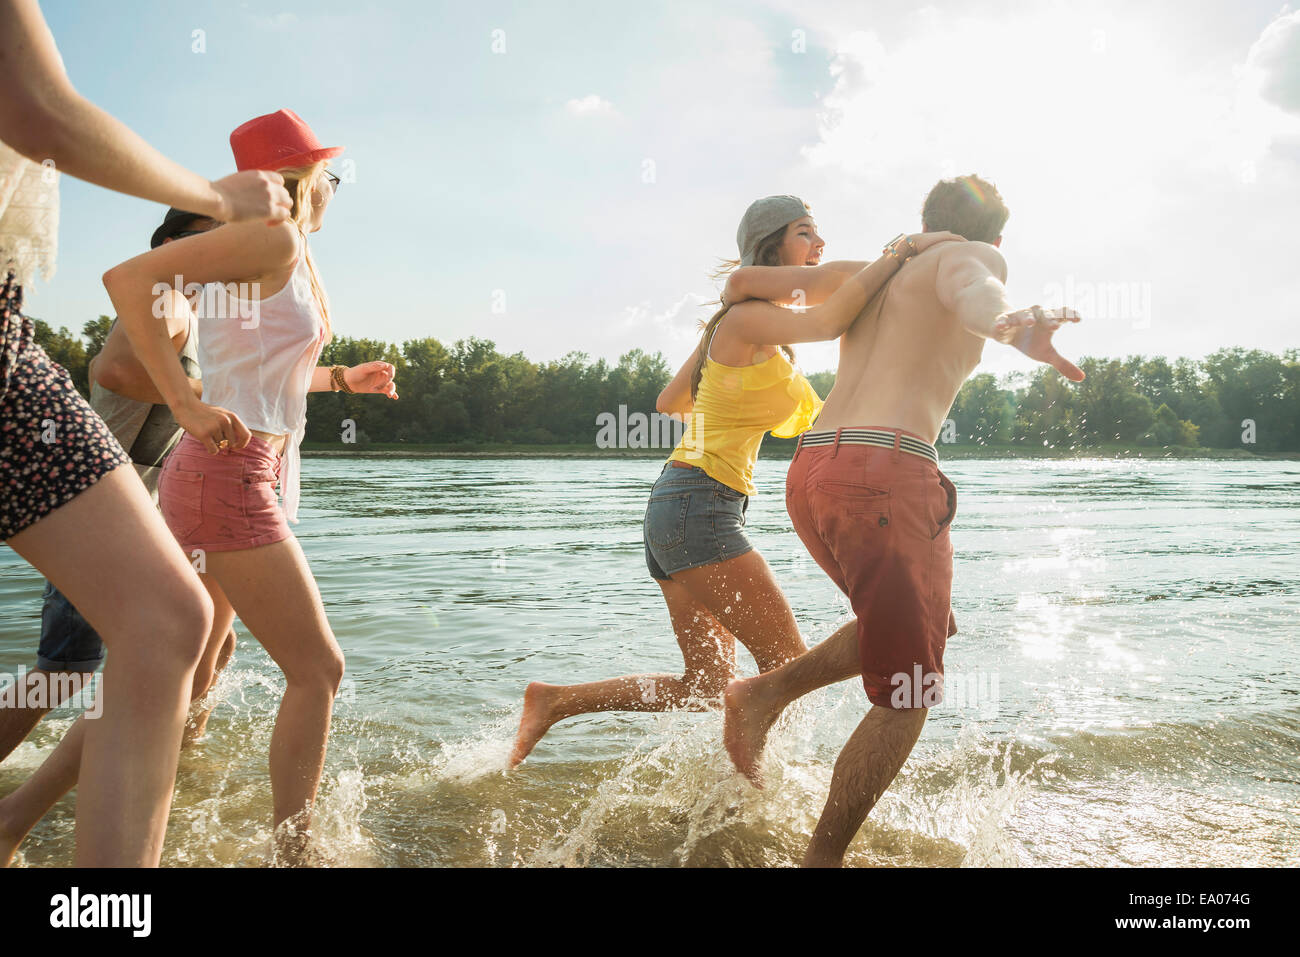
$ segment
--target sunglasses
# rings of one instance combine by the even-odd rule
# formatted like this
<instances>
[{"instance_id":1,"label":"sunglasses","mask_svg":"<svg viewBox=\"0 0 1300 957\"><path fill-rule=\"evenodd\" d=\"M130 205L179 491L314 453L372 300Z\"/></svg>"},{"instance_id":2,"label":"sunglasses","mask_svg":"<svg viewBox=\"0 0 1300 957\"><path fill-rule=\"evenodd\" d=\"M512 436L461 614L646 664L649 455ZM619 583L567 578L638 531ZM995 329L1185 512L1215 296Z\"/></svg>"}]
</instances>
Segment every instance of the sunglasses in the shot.
<instances>
[{"instance_id":1,"label":"sunglasses","mask_svg":"<svg viewBox=\"0 0 1300 957\"><path fill-rule=\"evenodd\" d=\"M335 173L327 169L324 172L325 177L330 184L334 193L338 191L341 181L340 177Z\"/></svg>"}]
</instances>

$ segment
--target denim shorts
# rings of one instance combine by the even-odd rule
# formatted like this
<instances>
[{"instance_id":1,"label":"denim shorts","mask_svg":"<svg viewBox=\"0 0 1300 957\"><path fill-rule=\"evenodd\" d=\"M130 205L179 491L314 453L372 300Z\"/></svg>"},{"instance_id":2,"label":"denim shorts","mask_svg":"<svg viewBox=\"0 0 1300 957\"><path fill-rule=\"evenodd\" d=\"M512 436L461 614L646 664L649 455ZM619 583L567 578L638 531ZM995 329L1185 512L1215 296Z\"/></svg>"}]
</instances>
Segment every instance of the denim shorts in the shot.
<instances>
[{"instance_id":1,"label":"denim shorts","mask_svg":"<svg viewBox=\"0 0 1300 957\"><path fill-rule=\"evenodd\" d=\"M646 562L651 575L657 580L666 581L674 573L736 557L754 549L743 531L749 497L717 481L697 467L676 467L669 463L652 488L643 525Z\"/></svg>"},{"instance_id":2,"label":"denim shorts","mask_svg":"<svg viewBox=\"0 0 1300 957\"><path fill-rule=\"evenodd\" d=\"M47 580L43 597L41 637L37 658L37 667L46 671L93 672L98 668L104 658L104 645L99 635L62 593Z\"/></svg>"}]
</instances>

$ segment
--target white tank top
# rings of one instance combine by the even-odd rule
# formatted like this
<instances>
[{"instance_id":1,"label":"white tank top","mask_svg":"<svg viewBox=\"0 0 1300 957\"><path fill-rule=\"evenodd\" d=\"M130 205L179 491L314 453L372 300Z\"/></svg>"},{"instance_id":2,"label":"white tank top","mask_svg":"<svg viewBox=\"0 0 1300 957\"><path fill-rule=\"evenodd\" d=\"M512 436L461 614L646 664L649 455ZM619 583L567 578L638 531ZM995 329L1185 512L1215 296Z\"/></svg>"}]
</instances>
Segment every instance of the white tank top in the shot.
<instances>
[{"instance_id":1,"label":"white tank top","mask_svg":"<svg viewBox=\"0 0 1300 957\"><path fill-rule=\"evenodd\" d=\"M300 254L290 279L280 291L259 300L232 294L251 290L228 289L226 285L216 283L205 285L195 311L198 325L198 356L204 383L203 402L234 411L248 428L272 434L291 433L286 442L280 488L287 520L297 523L300 463L299 445L305 434L307 392L324 343L325 326L312 291L304 234Z\"/></svg>"}]
</instances>

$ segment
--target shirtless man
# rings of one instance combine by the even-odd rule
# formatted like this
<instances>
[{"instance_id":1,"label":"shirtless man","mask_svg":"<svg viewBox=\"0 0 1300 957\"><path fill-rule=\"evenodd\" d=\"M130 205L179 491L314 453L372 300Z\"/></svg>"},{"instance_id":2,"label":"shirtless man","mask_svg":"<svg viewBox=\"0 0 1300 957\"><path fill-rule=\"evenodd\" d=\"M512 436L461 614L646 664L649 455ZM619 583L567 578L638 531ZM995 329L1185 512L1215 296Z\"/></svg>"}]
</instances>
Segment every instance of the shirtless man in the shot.
<instances>
[{"instance_id":1,"label":"shirtless man","mask_svg":"<svg viewBox=\"0 0 1300 957\"><path fill-rule=\"evenodd\" d=\"M956 629L950 606L953 553L948 530L956 512L956 489L939 468L934 442L962 384L979 363L986 340L1004 343L1080 382L1084 372L1056 353L1051 337L1062 322L1079 320L1071 310L1010 310L1005 291L1006 263L997 248L1008 213L995 187L977 176L941 181L929 194L922 212L924 231L949 230L971 241L942 243L911 257L902 236L889 249L907 260L842 338L837 378L814 430L803 434L787 476L787 504L795 530L818 563L850 598L856 619L799 658L757 677L730 682L725 693L725 744L737 768L759 785L758 765L768 730L787 705L813 690L860 674L872 706L838 756L827 801L804 858L804 866L839 866L851 840L910 754L930 708L941 700L944 646Z\"/></svg>"}]
</instances>

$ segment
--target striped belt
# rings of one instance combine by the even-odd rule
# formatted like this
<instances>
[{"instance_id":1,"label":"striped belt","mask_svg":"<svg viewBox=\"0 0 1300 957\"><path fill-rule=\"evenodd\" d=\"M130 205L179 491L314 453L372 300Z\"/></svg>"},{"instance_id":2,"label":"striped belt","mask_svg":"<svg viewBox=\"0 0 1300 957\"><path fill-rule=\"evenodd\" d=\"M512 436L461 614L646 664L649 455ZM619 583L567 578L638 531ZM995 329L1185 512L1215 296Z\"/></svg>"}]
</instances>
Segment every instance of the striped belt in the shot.
<instances>
[{"instance_id":1,"label":"striped belt","mask_svg":"<svg viewBox=\"0 0 1300 957\"><path fill-rule=\"evenodd\" d=\"M862 428L845 428L838 430L809 431L802 434L798 448L832 446L839 444L868 445L894 449L897 440L897 447L900 451L926 458L938 465L939 461L937 451L933 446L901 430Z\"/></svg>"}]
</instances>

